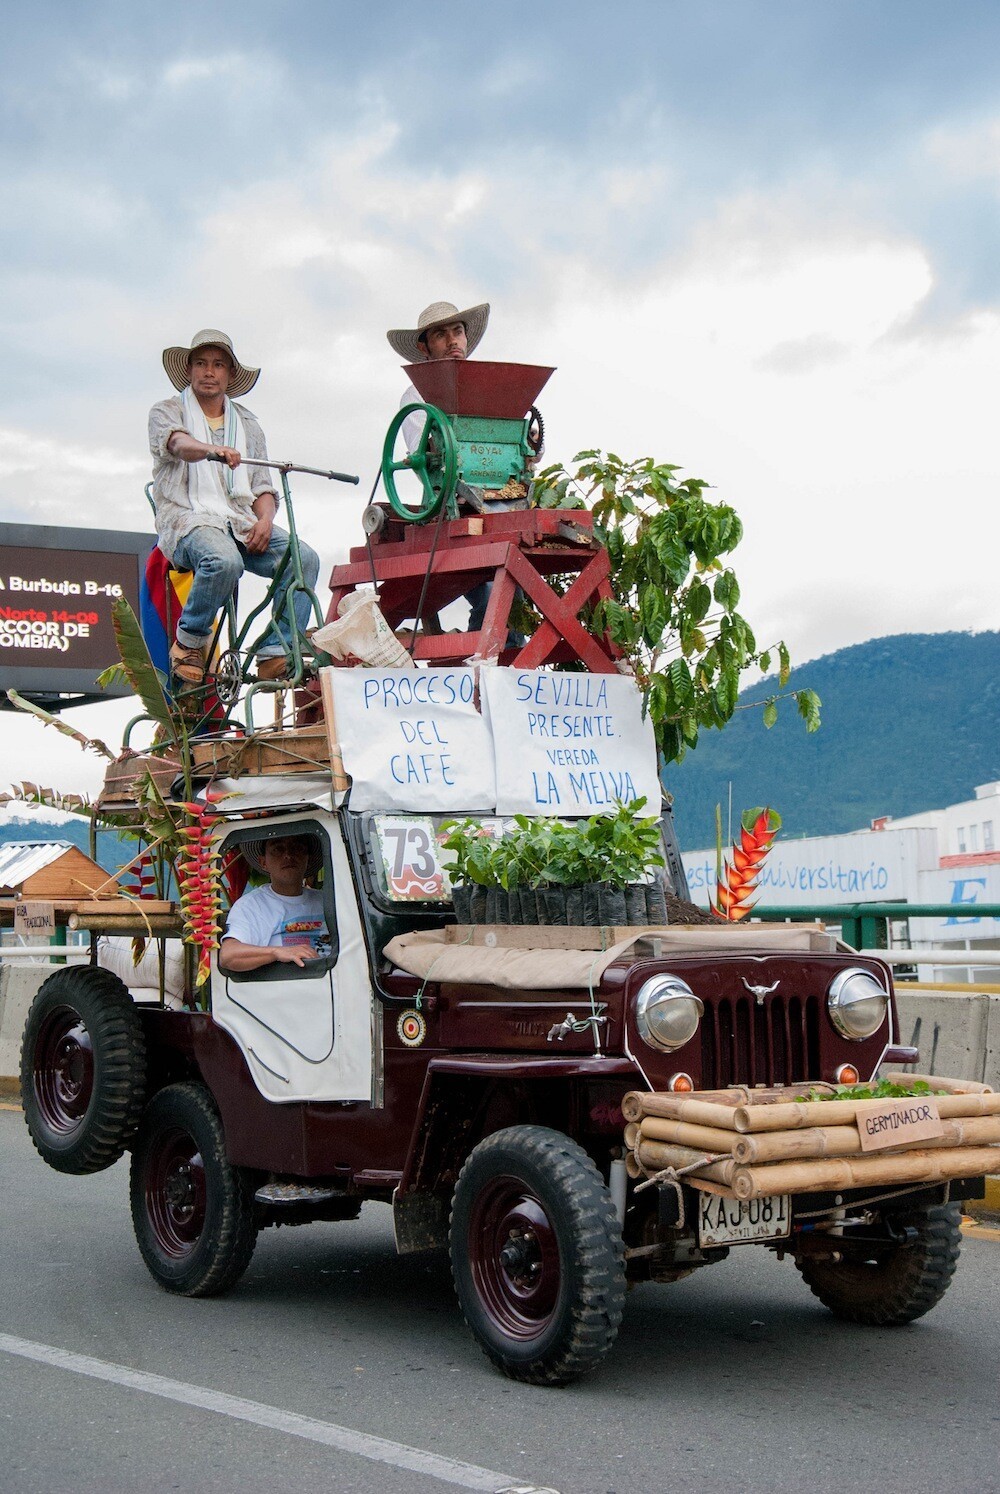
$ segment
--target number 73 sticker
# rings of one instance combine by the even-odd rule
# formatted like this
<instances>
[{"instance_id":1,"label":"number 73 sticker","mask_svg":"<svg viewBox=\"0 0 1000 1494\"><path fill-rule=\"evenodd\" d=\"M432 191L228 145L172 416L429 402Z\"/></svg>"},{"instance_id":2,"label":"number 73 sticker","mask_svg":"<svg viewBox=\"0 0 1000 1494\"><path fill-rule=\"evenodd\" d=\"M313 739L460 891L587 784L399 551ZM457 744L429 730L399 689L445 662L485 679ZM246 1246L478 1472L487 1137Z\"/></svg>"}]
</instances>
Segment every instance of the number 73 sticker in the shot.
<instances>
[{"instance_id":1,"label":"number 73 sticker","mask_svg":"<svg viewBox=\"0 0 1000 1494\"><path fill-rule=\"evenodd\" d=\"M446 901L451 897L447 875L441 863L441 848L437 840L434 822L428 817L378 815L375 824L390 899L401 901Z\"/></svg>"}]
</instances>

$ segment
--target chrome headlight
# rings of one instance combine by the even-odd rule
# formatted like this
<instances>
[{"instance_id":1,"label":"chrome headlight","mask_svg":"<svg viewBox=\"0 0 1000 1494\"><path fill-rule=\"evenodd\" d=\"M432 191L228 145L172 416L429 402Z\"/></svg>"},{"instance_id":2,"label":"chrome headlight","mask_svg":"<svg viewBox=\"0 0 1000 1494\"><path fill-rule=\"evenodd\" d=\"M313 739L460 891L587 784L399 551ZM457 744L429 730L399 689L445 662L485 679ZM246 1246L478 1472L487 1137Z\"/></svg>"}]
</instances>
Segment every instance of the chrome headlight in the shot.
<instances>
[{"instance_id":1,"label":"chrome headlight","mask_svg":"<svg viewBox=\"0 0 1000 1494\"><path fill-rule=\"evenodd\" d=\"M860 968L850 968L840 972L834 979L829 989L827 999L829 1016L835 1028L846 1038L859 1041L871 1037L885 1022L888 1005L888 993L878 980L868 971Z\"/></svg>"},{"instance_id":2,"label":"chrome headlight","mask_svg":"<svg viewBox=\"0 0 1000 1494\"><path fill-rule=\"evenodd\" d=\"M705 1005L680 978L670 975L657 975L647 980L639 990L636 1000L636 1021L641 1036L648 1045L666 1051L680 1048L695 1036Z\"/></svg>"}]
</instances>

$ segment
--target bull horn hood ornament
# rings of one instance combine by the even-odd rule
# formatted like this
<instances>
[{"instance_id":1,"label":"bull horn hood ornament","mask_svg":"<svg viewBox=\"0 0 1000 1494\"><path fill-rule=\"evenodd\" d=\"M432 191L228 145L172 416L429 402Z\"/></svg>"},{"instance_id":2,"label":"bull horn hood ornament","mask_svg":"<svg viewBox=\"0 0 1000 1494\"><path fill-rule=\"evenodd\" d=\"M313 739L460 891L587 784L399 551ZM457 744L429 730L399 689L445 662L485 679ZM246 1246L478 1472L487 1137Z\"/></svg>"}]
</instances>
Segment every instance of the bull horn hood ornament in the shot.
<instances>
[{"instance_id":1,"label":"bull horn hood ornament","mask_svg":"<svg viewBox=\"0 0 1000 1494\"><path fill-rule=\"evenodd\" d=\"M765 997L775 991L780 984L780 980L769 986L751 984L744 976L742 981L746 989L755 996L757 1005L763 1006Z\"/></svg>"}]
</instances>

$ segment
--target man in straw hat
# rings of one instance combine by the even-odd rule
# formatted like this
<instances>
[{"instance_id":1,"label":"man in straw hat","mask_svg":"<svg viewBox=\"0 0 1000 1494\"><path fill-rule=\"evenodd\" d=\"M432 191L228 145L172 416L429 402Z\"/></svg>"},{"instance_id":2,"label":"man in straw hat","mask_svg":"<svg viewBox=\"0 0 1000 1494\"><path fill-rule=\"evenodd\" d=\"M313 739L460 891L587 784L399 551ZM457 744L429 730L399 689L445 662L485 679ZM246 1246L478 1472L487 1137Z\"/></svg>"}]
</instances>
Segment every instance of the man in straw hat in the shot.
<instances>
[{"instance_id":1,"label":"man in straw hat","mask_svg":"<svg viewBox=\"0 0 1000 1494\"><path fill-rule=\"evenodd\" d=\"M407 364L445 359L463 360L472 354L486 331L490 310L489 304L485 302L462 311L452 303L443 301L428 306L419 314L416 329L394 329L387 332L387 339L394 350L402 356ZM413 451L419 442L425 418L419 413L411 416L403 423L402 431L408 451ZM421 397L411 383L400 401L401 408L408 404L421 402Z\"/></svg>"},{"instance_id":2,"label":"man in straw hat","mask_svg":"<svg viewBox=\"0 0 1000 1494\"><path fill-rule=\"evenodd\" d=\"M235 399L252 389L261 371L240 364L229 335L217 329L204 329L193 336L190 345L164 349L163 366L179 395L154 404L149 417L149 443L154 460L153 489L159 545L176 569L194 572L193 583L179 619L170 653L171 672L186 685L200 685L205 675L205 649L218 611L227 601L244 570L266 578L273 576L287 545L288 534L273 524L278 502L268 468L240 466L244 457L267 461L265 435L253 414ZM273 602L274 624L258 654L258 679L275 680L285 678L290 640L282 608L291 573L289 568ZM300 540L304 579L314 589L320 567L317 554ZM303 632L310 624L309 599L300 591L294 600L298 628ZM206 461L211 452L223 461Z\"/></svg>"},{"instance_id":3,"label":"man in straw hat","mask_svg":"<svg viewBox=\"0 0 1000 1494\"><path fill-rule=\"evenodd\" d=\"M446 359L464 360L476 349L486 330L491 308L486 302L461 311L454 303L443 301L430 304L420 313L415 329L394 329L387 332L387 339L393 348L408 364ZM468 631L478 631L482 627L491 591L490 582L482 582L465 594L470 606ZM418 445L423 432L426 417L418 411L406 418L402 426L402 435L408 451L412 452ZM412 382L400 400L400 407L423 402Z\"/></svg>"},{"instance_id":4,"label":"man in straw hat","mask_svg":"<svg viewBox=\"0 0 1000 1494\"><path fill-rule=\"evenodd\" d=\"M219 963L222 969L243 973L276 963L291 963L300 966L329 954L330 944L322 893L306 884L306 878L318 870L319 858L315 836L299 834L249 842L242 847L243 855L253 868L268 875L270 884L244 893L231 907L220 948Z\"/></svg>"}]
</instances>

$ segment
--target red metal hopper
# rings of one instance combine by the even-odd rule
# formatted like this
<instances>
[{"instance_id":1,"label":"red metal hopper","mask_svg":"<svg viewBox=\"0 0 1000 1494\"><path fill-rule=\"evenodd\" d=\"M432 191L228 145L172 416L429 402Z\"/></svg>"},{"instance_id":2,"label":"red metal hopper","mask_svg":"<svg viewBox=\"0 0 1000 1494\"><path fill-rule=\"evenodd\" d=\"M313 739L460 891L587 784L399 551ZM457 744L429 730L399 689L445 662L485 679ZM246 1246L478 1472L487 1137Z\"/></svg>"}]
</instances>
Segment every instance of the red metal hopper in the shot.
<instances>
[{"instance_id":1,"label":"red metal hopper","mask_svg":"<svg viewBox=\"0 0 1000 1494\"><path fill-rule=\"evenodd\" d=\"M553 372L555 368L510 363L442 359L407 365L405 369L422 400L435 406L445 414L477 416L498 419L523 419Z\"/></svg>"}]
</instances>

